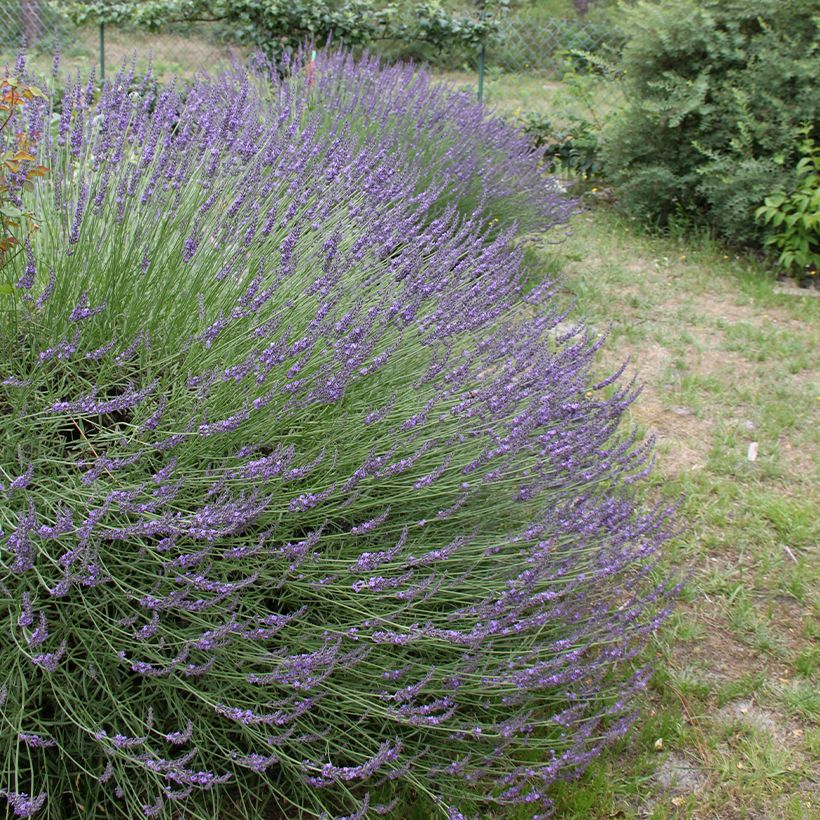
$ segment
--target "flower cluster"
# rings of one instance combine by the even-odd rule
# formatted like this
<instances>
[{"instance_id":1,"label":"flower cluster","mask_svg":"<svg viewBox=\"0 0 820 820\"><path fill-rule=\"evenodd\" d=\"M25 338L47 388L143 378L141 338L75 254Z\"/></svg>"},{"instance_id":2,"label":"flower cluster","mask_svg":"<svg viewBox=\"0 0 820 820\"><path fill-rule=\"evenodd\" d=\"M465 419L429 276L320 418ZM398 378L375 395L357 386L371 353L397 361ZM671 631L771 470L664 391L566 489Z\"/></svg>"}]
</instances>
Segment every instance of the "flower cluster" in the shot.
<instances>
[{"instance_id":1,"label":"flower cluster","mask_svg":"<svg viewBox=\"0 0 820 820\"><path fill-rule=\"evenodd\" d=\"M309 85L298 62L272 72L261 62L178 87L124 69L103 87L69 78L55 113L37 99L24 112L53 173L31 193L43 226L31 239L32 251L1 271L14 286L0 327L0 600L8 630L0 647L0 791L15 815L83 816L89 805L110 817L261 816L266 803L284 816L397 816L410 789L442 816L459 817L520 803L548 812L550 784L577 774L631 723L635 694L648 678L639 654L669 606L670 589L652 572L670 527L668 510L640 510L629 486L648 470L649 448L616 431L635 393L634 386L590 378L597 343L583 333L556 338L561 315L552 281L527 290L515 223L491 223L503 203L537 216L542 226L561 224L569 211L519 137L458 94L433 87L424 75L337 53L322 55Z\"/></svg>"}]
</instances>

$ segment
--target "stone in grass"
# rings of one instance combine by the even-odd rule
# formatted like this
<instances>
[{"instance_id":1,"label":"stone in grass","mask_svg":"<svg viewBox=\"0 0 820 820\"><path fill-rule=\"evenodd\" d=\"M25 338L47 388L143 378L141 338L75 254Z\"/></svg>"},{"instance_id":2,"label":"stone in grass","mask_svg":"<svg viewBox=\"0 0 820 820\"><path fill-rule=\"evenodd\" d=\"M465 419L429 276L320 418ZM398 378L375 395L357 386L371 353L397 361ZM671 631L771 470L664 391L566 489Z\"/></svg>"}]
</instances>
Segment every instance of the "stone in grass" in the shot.
<instances>
[{"instance_id":1,"label":"stone in grass","mask_svg":"<svg viewBox=\"0 0 820 820\"><path fill-rule=\"evenodd\" d=\"M744 722L759 731L767 733L776 738L780 739L784 732L783 722L775 713L759 707L751 699L744 699L727 704L721 709L719 714L724 718Z\"/></svg>"},{"instance_id":2,"label":"stone in grass","mask_svg":"<svg viewBox=\"0 0 820 820\"><path fill-rule=\"evenodd\" d=\"M567 340L576 336L582 336L585 330L591 336L595 336L595 331L589 325L568 320L557 323L550 331L550 335L559 340Z\"/></svg>"}]
</instances>

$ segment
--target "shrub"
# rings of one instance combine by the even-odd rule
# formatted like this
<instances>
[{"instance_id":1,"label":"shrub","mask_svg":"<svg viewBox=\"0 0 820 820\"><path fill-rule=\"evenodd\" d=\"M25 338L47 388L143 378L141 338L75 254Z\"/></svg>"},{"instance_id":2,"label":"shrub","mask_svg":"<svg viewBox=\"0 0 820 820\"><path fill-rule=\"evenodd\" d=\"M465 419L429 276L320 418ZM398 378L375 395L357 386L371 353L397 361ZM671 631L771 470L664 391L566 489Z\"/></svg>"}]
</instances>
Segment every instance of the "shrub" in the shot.
<instances>
[{"instance_id":1,"label":"shrub","mask_svg":"<svg viewBox=\"0 0 820 820\"><path fill-rule=\"evenodd\" d=\"M766 245L781 251L777 261L786 273L795 273L802 278L815 277L820 266L820 151L810 134L806 133L800 147L801 158L797 164L796 172L798 183L796 189L790 192L780 191L768 197L756 212L756 217L768 226L767 230Z\"/></svg>"},{"instance_id":2,"label":"shrub","mask_svg":"<svg viewBox=\"0 0 820 820\"><path fill-rule=\"evenodd\" d=\"M560 170L577 176L584 180L603 176L603 167L601 156L601 135L614 115L614 108L609 107L617 97L617 79L613 65L590 55L586 56L596 64L596 73L581 72L570 66L563 76L562 91L555 95L550 116L535 112L526 112L518 118L524 131L536 147L543 147L543 155L547 169L552 172Z\"/></svg>"},{"instance_id":3,"label":"shrub","mask_svg":"<svg viewBox=\"0 0 820 820\"><path fill-rule=\"evenodd\" d=\"M648 449L615 432L634 389L590 380L595 346L582 332L554 334L560 315L547 282L522 299L520 257L512 228L488 239L481 214L459 218L454 204L430 211L441 192L420 190L418 168L368 129L292 93L292 83L269 87L239 69L181 90L121 73L98 93L92 83L69 82L52 132L47 107L34 99L26 114L53 171L30 195L43 222L28 259L12 258L1 274L14 291L2 310L0 413L0 592L7 628L0 650L0 787L14 816L231 817L400 814L409 789L441 816L519 803L547 807L550 783L576 775L634 719L635 693L649 674L637 657L667 607L668 588L652 574L668 525L665 510L638 511L630 485L647 470ZM447 152L441 162L454 185L477 169ZM399 75L361 68L377 89Z\"/></svg>"},{"instance_id":4,"label":"shrub","mask_svg":"<svg viewBox=\"0 0 820 820\"><path fill-rule=\"evenodd\" d=\"M793 189L800 128L807 123L818 124L818 98L815 89L819 67L816 6L811 0L711 0L688 2L640 3L626 15L625 27L630 38L623 55L627 107L605 134L605 165L627 208L648 222L662 225L681 212L733 243L762 245L764 228L755 221L754 210L773 189Z\"/></svg>"},{"instance_id":5,"label":"shrub","mask_svg":"<svg viewBox=\"0 0 820 820\"><path fill-rule=\"evenodd\" d=\"M537 147L543 146L545 163L550 172L563 171L580 177L584 179L598 177L601 173L598 133L589 121L582 117L571 116L568 126L556 126L549 116L535 112L528 112L520 117L523 129Z\"/></svg>"}]
</instances>

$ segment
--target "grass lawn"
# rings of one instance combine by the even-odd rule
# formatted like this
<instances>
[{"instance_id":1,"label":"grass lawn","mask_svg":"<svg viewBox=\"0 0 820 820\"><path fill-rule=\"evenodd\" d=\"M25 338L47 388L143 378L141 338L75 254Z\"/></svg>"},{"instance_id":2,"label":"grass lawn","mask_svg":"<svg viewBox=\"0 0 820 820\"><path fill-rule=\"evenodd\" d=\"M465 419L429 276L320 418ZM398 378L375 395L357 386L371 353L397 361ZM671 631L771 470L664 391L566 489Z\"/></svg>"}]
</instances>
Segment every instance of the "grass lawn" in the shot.
<instances>
[{"instance_id":1,"label":"grass lawn","mask_svg":"<svg viewBox=\"0 0 820 820\"><path fill-rule=\"evenodd\" d=\"M682 501L680 519L686 530L668 554L667 567L690 576L676 614L656 640L661 661L636 730L617 749L593 766L581 784L569 784L560 791L559 817L811 818L820 813L820 720L818 616L820 570L817 479L820 318L820 298L776 294L772 276L754 260L731 253L708 241L646 237L627 221L600 207L574 219L571 236L558 250L530 251L532 262L565 271L565 288L594 332L610 332L600 363L603 371L628 358L645 389L631 410L631 422L657 437L657 466L647 494Z\"/></svg>"},{"instance_id":2,"label":"grass lawn","mask_svg":"<svg viewBox=\"0 0 820 820\"><path fill-rule=\"evenodd\" d=\"M614 82L601 82L587 89L589 96L586 100L579 94L571 94L564 83L536 73L517 73L496 71L489 67L485 76L483 101L493 112L506 117L515 118L524 113L532 112L550 116L558 124L566 124L566 113L589 117L593 109L596 116L601 118L618 106L621 100L620 90ZM436 72L442 80L475 93L477 89L477 73L464 71Z\"/></svg>"},{"instance_id":3,"label":"grass lawn","mask_svg":"<svg viewBox=\"0 0 820 820\"><path fill-rule=\"evenodd\" d=\"M123 64L127 65L136 57L137 71L144 71L150 63L155 75L168 80L175 75L187 80L204 68L217 68L228 64L232 56L242 58L243 50L210 40L203 36L190 36L180 33L146 33L138 31L128 31L106 26L104 39L105 74L111 80ZM80 72L81 76L87 77L93 65L99 75L100 50L99 27L87 26L62 35L61 50L61 74ZM38 74L50 75L53 53L47 42L42 47L28 51L28 63ZM14 66L17 50L3 47L0 51L0 65Z\"/></svg>"},{"instance_id":4,"label":"grass lawn","mask_svg":"<svg viewBox=\"0 0 820 820\"><path fill-rule=\"evenodd\" d=\"M561 82L535 74L496 72L490 67L485 75L484 94L483 101L494 111L503 115L515 115L520 112L532 111L540 113L547 113L554 108L556 95L561 93L563 86ZM476 93L478 80L477 72L460 71L442 71L436 73L442 80Z\"/></svg>"}]
</instances>

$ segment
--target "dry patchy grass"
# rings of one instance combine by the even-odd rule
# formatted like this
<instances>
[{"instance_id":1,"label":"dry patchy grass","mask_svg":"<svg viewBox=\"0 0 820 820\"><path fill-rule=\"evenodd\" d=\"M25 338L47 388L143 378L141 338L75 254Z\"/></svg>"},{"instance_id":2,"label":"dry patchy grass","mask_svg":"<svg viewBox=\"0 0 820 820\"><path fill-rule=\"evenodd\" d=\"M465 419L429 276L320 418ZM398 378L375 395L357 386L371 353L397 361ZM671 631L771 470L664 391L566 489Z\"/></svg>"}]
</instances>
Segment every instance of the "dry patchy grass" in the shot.
<instances>
[{"instance_id":1,"label":"dry patchy grass","mask_svg":"<svg viewBox=\"0 0 820 820\"><path fill-rule=\"evenodd\" d=\"M628 357L645 389L630 411L631 422L658 439L657 469L647 494L681 501L680 517L687 529L668 555L667 569L691 574L677 612L656 643L660 661L636 735L591 769L583 782L559 790L559 814L566 817L737 818L811 818L820 812L818 749L818 563L818 404L820 381L816 352L820 343L820 300L776 294L774 277L754 259L731 254L710 242L647 237L616 216L601 209L576 217L573 234L560 252L543 252L541 263L565 269L567 290L577 301L577 313L599 331L610 329L601 369L610 369ZM758 457L748 459L754 441Z\"/></svg>"}]
</instances>

